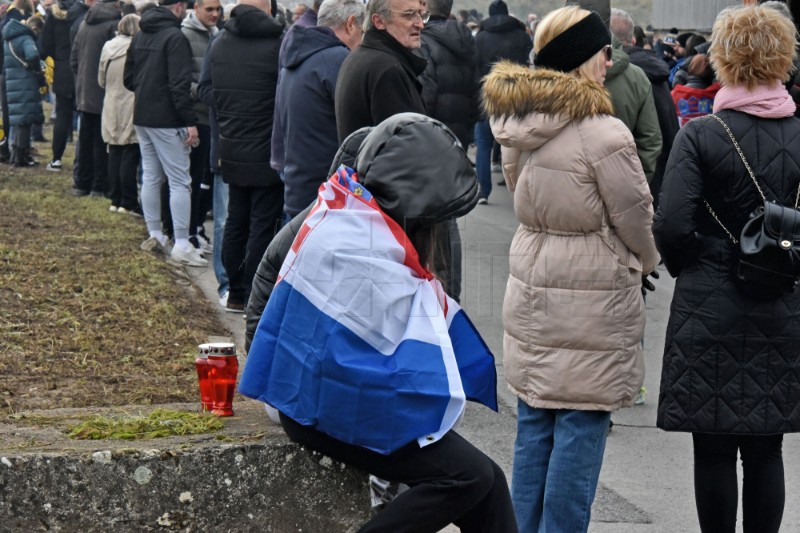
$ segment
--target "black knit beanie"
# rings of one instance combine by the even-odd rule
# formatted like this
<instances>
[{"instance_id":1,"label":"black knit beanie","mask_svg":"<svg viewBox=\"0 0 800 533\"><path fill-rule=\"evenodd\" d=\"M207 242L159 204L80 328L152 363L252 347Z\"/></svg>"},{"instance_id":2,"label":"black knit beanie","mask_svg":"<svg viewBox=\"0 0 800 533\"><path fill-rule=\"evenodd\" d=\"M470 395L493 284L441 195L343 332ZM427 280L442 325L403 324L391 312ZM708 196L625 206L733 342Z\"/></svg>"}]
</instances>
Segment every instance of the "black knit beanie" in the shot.
<instances>
[{"instance_id":1,"label":"black knit beanie","mask_svg":"<svg viewBox=\"0 0 800 533\"><path fill-rule=\"evenodd\" d=\"M589 15L557 36L539 51L534 58L534 66L546 68L563 72L570 72L584 63L607 45L611 44L610 32L597 13L591 11Z\"/></svg>"}]
</instances>

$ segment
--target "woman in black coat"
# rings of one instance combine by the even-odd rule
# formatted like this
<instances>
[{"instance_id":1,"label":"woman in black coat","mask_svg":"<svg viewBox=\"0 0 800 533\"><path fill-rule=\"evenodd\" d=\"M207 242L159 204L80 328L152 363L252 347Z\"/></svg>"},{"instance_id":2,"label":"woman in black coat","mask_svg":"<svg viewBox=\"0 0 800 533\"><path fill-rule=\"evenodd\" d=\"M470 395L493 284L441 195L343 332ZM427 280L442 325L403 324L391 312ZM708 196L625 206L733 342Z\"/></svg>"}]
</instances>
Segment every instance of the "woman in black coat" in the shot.
<instances>
[{"instance_id":1,"label":"woman in black coat","mask_svg":"<svg viewBox=\"0 0 800 533\"><path fill-rule=\"evenodd\" d=\"M695 497L702 532L735 532L738 500L737 453L741 453L744 471L743 496L743 532L771 533L779 531L785 498L782 450L783 434L800 431L800 302L799 292L751 296L747 285L735 280L739 254L737 240L750 214L764 202L723 125L713 115L692 120L678 133L669 159L654 227L655 239L669 272L677 278L667 332L658 409L658 427L671 431L685 431L693 433ZM794 208L800 185L800 120L793 116L795 105L782 83L791 66L795 43L795 29L791 21L773 9L747 5L722 11L714 26L711 51L712 65L723 86L714 102L714 113L730 128L767 199Z\"/></svg>"}]
</instances>

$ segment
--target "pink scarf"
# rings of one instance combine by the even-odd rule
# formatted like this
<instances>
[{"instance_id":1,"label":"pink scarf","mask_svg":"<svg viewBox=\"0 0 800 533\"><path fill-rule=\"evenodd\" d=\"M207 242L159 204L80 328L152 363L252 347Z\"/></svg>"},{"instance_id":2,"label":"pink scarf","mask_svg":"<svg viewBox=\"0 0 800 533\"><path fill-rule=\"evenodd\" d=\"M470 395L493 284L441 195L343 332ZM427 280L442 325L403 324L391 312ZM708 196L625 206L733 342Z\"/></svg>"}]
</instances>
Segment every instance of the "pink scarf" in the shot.
<instances>
[{"instance_id":1,"label":"pink scarf","mask_svg":"<svg viewBox=\"0 0 800 533\"><path fill-rule=\"evenodd\" d=\"M796 105L783 84L776 82L772 85L760 84L752 91L742 86L723 86L716 95L713 106L713 113L726 109L739 111L762 118L785 118L793 115L796 110Z\"/></svg>"}]
</instances>

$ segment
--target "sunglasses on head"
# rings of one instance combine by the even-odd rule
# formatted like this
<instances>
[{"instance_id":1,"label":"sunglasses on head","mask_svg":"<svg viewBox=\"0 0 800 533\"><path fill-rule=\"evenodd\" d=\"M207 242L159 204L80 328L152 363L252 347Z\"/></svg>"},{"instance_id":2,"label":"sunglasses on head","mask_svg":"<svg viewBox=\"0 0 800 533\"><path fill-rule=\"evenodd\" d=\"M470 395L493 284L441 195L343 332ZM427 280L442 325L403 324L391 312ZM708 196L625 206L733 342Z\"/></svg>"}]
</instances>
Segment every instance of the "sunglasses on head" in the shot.
<instances>
[{"instance_id":1,"label":"sunglasses on head","mask_svg":"<svg viewBox=\"0 0 800 533\"><path fill-rule=\"evenodd\" d=\"M612 46L610 45L605 45L602 49L603 53L604 51L606 61L611 61L612 57Z\"/></svg>"}]
</instances>

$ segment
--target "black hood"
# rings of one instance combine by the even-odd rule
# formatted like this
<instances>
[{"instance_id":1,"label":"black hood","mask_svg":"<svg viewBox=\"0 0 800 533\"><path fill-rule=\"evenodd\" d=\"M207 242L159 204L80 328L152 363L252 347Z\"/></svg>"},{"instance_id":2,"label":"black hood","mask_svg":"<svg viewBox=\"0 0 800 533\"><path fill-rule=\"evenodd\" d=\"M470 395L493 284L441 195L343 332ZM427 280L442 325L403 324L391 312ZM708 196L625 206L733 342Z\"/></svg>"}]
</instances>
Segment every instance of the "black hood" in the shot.
<instances>
[{"instance_id":1,"label":"black hood","mask_svg":"<svg viewBox=\"0 0 800 533\"><path fill-rule=\"evenodd\" d=\"M338 46L346 47L345 45L335 34L331 28L315 26L307 28L296 26L292 31L287 34L285 43L283 65L290 70L299 67L304 61L318 52L326 49Z\"/></svg>"},{"instance_id":2,"label":"black hood","mask_svg":"<svg viewBox=\"0 0 800 533\"><path fill-rule=\"evenodd\" d=\"M423 35L432 38L458 58L473 58L475 53L475 46L471 31L467 26L457 21L449 19L434 19L432 18L422 31Z\"/></svg>"},{"instance_id":3,"label":"black hood","mask_svg":"<svg viewBox=\"0 0 800 533\"><path fill-rule=\"evenodd\" d=\"M70 24L77 20L81 17L89 10L89 6L80 1L75 1L68 10L68 14L67 19Z\"/></svg>"},{"instance_id":4,"label":"black hood","mask_svg":"<svg viewBox=\"0 0 800 533\"><path fill-rule=\"evenodd\" d=\"M495 33L506 33L518 29L525 30L525 25L519 20L509 15L496 15L483 20L480 24L480 30Z\"/></svg>"},{"instance_id":5,"label":"black hood","mask_svg":"<svg viewBox=\"0 0 800 533\"><path fill-rule=\"evenodd\" d=\"M474 168L455 135L441 122L417 113L401 113L388 118L372 129L361 144L355 163L359 179L372 194L384 212L401 225L406 232L464 215L473 209L478 199L478 185Z\"/></svg>"},{"instance_id":6,"label":"black hood","mask_svg":"<svg viewBox=\"0 0 800 533\"><path fill-rule=\"evenodd\" d=\"M90 7L84 19L87 25L96 25L115 20L121 19L121 10L113 3L96 3Z\"/></svg>"},{"instance_id":7,"label":"black hood","mask_svg":"<svg viewBox=\"0 0 800 533\"><path fill-rule=\"evenodd\" d=\"M666 62L660 59L653 50L648 50L635 46L624 46L623 49L629 56L630 62L642 69L653 84L660 83L664 81L668 81L670 70Z\"/></svg>"},{"instance_id":8,"label":"black hood","mask_svg":"<svg viewBox=\"0 0 800 533\"><path fill-rule=\"evenodd\" d=\"M225 25L225 30L244 38L254 38L279 37L283 30L283 26L272 17L261 10L255 7L247 5L238 5L231 13L231 18Z\"/></svg>"},{"instance_id":9,"label":"black hood","mask_svg":"<svg viewBox=\"0 0 800 533\"><path fill-rule=\"evenodd\" d=\"M162 6L148 9L141 17L140 22L140 28L142 32L149 33L156 33L165 29L172 27L180 28L181 22L170 10Z\"/></svg>"}]
</instances>

